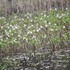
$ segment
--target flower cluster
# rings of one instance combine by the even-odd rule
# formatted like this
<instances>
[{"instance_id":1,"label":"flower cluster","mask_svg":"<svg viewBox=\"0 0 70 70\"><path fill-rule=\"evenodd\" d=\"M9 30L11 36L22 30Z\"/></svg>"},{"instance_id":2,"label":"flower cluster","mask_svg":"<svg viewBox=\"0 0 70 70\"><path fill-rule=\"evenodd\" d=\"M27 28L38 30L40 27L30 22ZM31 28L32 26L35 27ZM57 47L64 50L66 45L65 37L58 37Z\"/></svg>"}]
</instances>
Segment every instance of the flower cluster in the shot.
<instances>
[{"instance_id":1,"label":"flower cluster","mask_svg":"<svg viewBox=\"0 0 70 70\"><path fill-rule=\"evenodd\" d=\"M4 42L8 44L10 43L15 44L15 43L19 43L23 42L24 44L24 42L36 44L41 43L41 40L45 40L45 43L49 41L47 40L51 41L53 40L54 42L58 42L60 39L60 38L59 34L61 30L63 34L62 35L66 38L64 38L66 41L67 33L66 35L66 30L69 30L70 28L69 29L70 25L70 19L69 21L70 17L68 11L63 13L62 11L61 14L59 10L58 12L56 8L55 11L50 10L49 14L48 15L44 12L38 14L34 14L28 13L23 16L24 17L13 16L8 19L4 17L0 17L0 42ZM52 39L53 36L54 40ZM52 14L53 13L55 14Z\"/></svg>"}]
</instances>

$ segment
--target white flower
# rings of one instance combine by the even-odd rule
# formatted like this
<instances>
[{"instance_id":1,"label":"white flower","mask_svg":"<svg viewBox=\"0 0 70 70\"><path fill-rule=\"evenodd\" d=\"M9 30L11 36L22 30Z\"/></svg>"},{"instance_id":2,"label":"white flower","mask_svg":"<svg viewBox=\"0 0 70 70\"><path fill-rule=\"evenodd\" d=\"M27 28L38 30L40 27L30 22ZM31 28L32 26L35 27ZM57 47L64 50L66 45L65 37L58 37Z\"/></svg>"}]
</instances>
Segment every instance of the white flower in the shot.
<instances>
[{"instance_id":1,"label":"white flower","mask_svg":"<svg viewBox=\"0 0 70 70\"><path fill-rule=\"evenodd\" d=\"M14 42L16 42L16 40L18 39L14 38Z\"/></svg>"},{"instance_id":2,"label":"white flower","mask_svg":"<svg viewBox=\"0 0 70 70\"><path fill-rule=\"evenodd\" d=\"M31 23L33 20L30 20Z\"/></svg>"},{"instance_id":3,"label":"white flower","mask_svg":"<svg viewBox=\"0 0 70 70\"><path fill-rule=\"evenodd\" d=\"M26 27L26 24L24 24L24 27Z\"/></svg>"},{"instance_id":4,"label":"white flower","mask_svg":"<svg viewBox=\"0 0 70 70\"><path fill-rule=\"evenodd\" d=\"M34 53L32 53L33 58L34 57Z\"/></svg>"},{"instance_id":5,"label":"white flower","mask_svg":"<svg viewBox=\"0 0 70 70\"><path fill-rule=\"evenodd\" d=\"M57 17L59 18L63 17L61 16Z\"/></svg>"},{"instance_id":6,"label":"white flower","mask_svg":"<svg viewBox=\"0 0 70 70\"><path fill-rule=\"evenodd\" d=\"M34 18L37 19L37 17Z\"/></svg>"},{"instance_id":7,"label":"white flower","mask_svg":"<svg viewBox=\"0 0 70 70\"><path fill-rule=\"evenodd\" d=\"M46 11L43 12L46 13Z\"/></svg>"},{"instance_id":8,"label":"white flower","mask_svg":"<svg viewBox=\"0 0 70 70\"><path fill-rule=\"evenodd\" d=\"M55 24L54 24L55 26L57 25Z\"/></svg>"},{"instance_id":9,"label":"white flower","mask_svg":"<svg viewBox=\"0 0 70 70\"><path fill-rule=\"evenodd\" d=\"M3 40L4 39L0 39L2 42Z\"/></svg>"},{"instance_id":10,"label":"white flower","mask_svg":"<svg viewBox=\"0 0 70 70\"><path fill-rule=\"evenodd\" d=\"M26 42L28 42L28 39L26 37Z\"/></svg>"},{"instance_id":11,"label":"white flower","mask_svg":"<svg viewBox=\"0 0 70 70\"><path fill-rule=\"evenodd\" d=\"M47 18L49 17L48 15Z\"/></svg>"},{"instance_id":12,"label":"white flower","mask_svg":"<svg viewBox=\"0 0 70 70\"><path fill-rule=\"evenodd\" d=\"M29 14L30 17L32 17L32 14Z\"/></svg>"},{"instance_id":13,"label":"white flower","mask_svg":"<svg viewBox=\"0 0 70 70\"><path fill-rule=\"evenodd\" d=\"M57 8L55 8L55 11L57 11Z\"/></svg>"},{"instance_id":14,"label":"white flower","mask_svg":"<svg viewBox=\"0 0 70 70\"><path fill-rule=\"evenodd\" d=\"M48 24L50 25L52 23L49 22Z\"/></svg>"},{"instance_id":15,"label":"white flower","mask_svg":"<svg viewBox=\"0 0 70 70\"><path fill-rule=\"evenodd\" d=\"M8 37L5 38L8 40Z\"/></svg>"},{"instance_id":16,"label":"white flower","mask_svg":"<svg viewBox=\"0 0 70 70\"><path fill-rule=\"evenodd\" d=\"M43 16L46 17L46 15Z\"/></svg>"},{"instance_id":17,"label":"white flower","mask_svg":"<svg viewBox=\"0 0 70 70\"><path fill-rule=\"evenodd\" d=\"M43 28L43 26L40 26L40 28Z\"/></svg>"},{"instance_id":18,"label":"white flower","mask_svg":"<svg viewBox=\"0 0 70 70\"><path fill-rule=\"evenodd\" d=\"M22 36L18 35L19 38Z\"/></svg>"},{"instance_id":19,"label":"white flower","mask_svg":"<svg viewBox=\"0 0 70 70\"><path fill-rule=\"evenodd\" d=\"M62 35L63 37L65 36L63 35Z\"/></svg>"},{"instance_id":20,"label":"white flower","mask_svg":"<svg viewBox=\"0 0 70 70\"><path fill-rule=\"evenodd\" d=\"M9 24L10 23L5 24L8 26Z\"/></svg>"},{"instance_id":21,"label":"white flower","mask_svg":"<svg viewBox=\"0 0 70 70\"><path fill-rule=\"evenodd\" d=\"M68 10L68 8L65 9Z\"/></svg>"},{"instance_id":22,"label":"white flower","mask_svg":"<svg viewBox=\"0 0 70 70\"><path fill-rule=\"evenodd\" d=\"M37 33L38 32L42 29L38 28L40 29L37 29Z\"/></svg>"},{"instance_id":23,"label":"white flower","mask_svg":"<svg viewBox=\"0 0 70 70\"><path fill-rule=\"evenodd\" d=\"M6 21L3 23L8 23Z\"/></svg>"},{"instance_id":24,"label":"white flower","mask_svg":"<svg viewBox=\"0 0 70 70\"><path fill-rule=\"evenodd\" d=\"M3 26L1 26L1 29L3 29Z\"/></svg>"},{"instance_id":25,"label":"white flower","mask_svg":"<svg viewBox=\"0 0 70 70\"><path fill-rule=\"evenodd\" d=\"M6 35L9 37L9 33L5 30Z\"/></svg>"},{"instance_id":26,"label":"white flower","mask_svg":"<svg viewBox=\"0 0 70 70\"><path fill-rule=\"evenodd\" d=\"M9 28L11 27L7 26L8 29L11 29Z\"/></svg>"},{"instance_id":27,"label":"white flower","mask_svg":"<svg viewBox=\"0 0 70 70\"><path fill-rule=\"evenodd\" d=\"M2 19L1 16L0 19Z\"/></svg>"},{"instance_id":28,"label":"white flower","mask_svg":"<svg viewBox=\"0 0 70 70\"><path fill-rule=\"evenodd\" d=\"M40 18L40 20L43 20L43 18Z\"/></svg>"},{"instance_id":29,"label":"white flower","mask_svg":"<svg viewBox=\"0 0 70 70\"><path fill-rule=\"evenodd\" d=\"M34 22L35 23L36 23L35 19Z\"/></svg>"},{"instance_id":30,"label":"white flower","mask_svg":"<svg viewBox=\"0 0 70 70\"><path fill-rule=\"evenodd\" d=\"M5 17L2 17L3 20Z\"/></svg>"},{"instance_id":31,"label":"white flower","mask_svg":"<svg viewBox=\"0 0 70 70\"><path fill-rule=\"evenodd\" d=\"M0 39L4 36L2 35L1 37L0 35Z\"/></svg>"},{"instance_id":32,"label":"white flower","mask_svg":"<svg viewBox=\"0 0 70 70\"><path fill-rule=\"evenodd\" d=\"M25 59L28 60L30 60L28 59L30 58L25 56ZM26 70L28 70L27 68ZM22 69L21 68L21 70L22 70Z\"/></svg>"},{"instance_id":33,"label":"white flower","mask_svg":"<svg viewBox=\"0 0 70 70\"><path fill-rule=\"evenodd\" d=\"M45 38L48 36L44 35L44 39Z\"/></svg>"},{"instance_id":34,"label":"white flower","mask_svg":"<svg viewBox=\"0 0 70 70\"><path fill-rule=\"evenodd\" d=\"M32 39L37 37L33 35Z\"/></svg>"},{"instance_id":35,"label":"white flower","mask_svg":"<svg viewBox=\"0 0 70 70\"><path fill-rule=\"evenodd\" d=\"M14 24L14 30L19 28L20 27L16 24L15 26Z\"/></svg>"},{"instance_id":36,"label":"white flower","mask_svg":"<svg viewBox=\"0 0 70 70\"><path fill-rule=\"evenodd\" d=\"M54 31L54 29L50 29L50 31Z\"/></svg>"},{"instance_id":37,"label":"white flower","mask_svg":"<svg viewBox=\"0 0 70 70\"><path fill-rule=\"evenodd\" d=\"M11 28L14 26L10 25Z\"/></svg>"},{"instance_id":38,"label":"white flower","mask_svg":"<svg viewBox=\"0 0 70 70\"><path fill-rule=\"evenodd\" d=\"M48 27L47 23L45 26L46 27Z\"/></svg>"},{"instance_id":39,"label":"white flower","mask_svg":"<svg viewBox=\"0 0 70 70\"><path fill-rule=\"evenodd\" d=\"M44 23L47 23L47 21L44 21Z\"/></svg>"},{"instance_id":40,"label":"white flower","mask_svg":"<svg viewBox=\"0 0 70 70\"><path fill-rule=\"evenodd\" d=\"M34 33L36 30L33 30Z\"/></svg>"},{"instance_id":41,"label":"white flower","mask_svg":"<svg viewBox=\"0 0 70 70\"><path fill-rule=\"evenodd\" d=\"M13 41L9 41L12 43L13 45Z\"/></svg>"},{"instance_id":42,"label":"white flower","mask_svg":"<svg viewBox=\"0 0 70 70\"><path fill-rule=\"evenodd\" d=\"M15 21L11 20L12 23L15 23L13 22Z\"/></svg>"},{"instance_id":43,"label":"white flower","mask_svg":"<svg viewBox=\"0 0 70 70\"><path fill-rule=\"evenodd\" d=\"M19 32L20 35L22 33L20 29Z\"/></svg>"},{"instance_id":44,"label":"white flower","mask_svg":"<svg viewBox=\"0 0 70 70\"><path fill-rule=\"evenodd\" d=\"M27 29L30 29L32 27L30 26L29 25Z\"/></svg>"},{"instance_id":45,"label":"white flower","mask_svg":"<svg viewBox=\"0 0 70 70\"><path fill-rule=\"evenodd\" d=\"M11 32L11 30L8 31Z\"/></svg>"},{"instance_id":46,"label":"white flower","mask_svg":"<svg viewBox=\"0 0 70 70\"><path fill-rule=\"evenodd\" d=\"M63 26L63 29L65 29L65 26Z\"/></svg>"},{"instance_id":47,"label":"white flower","mask_svg":"<svg viewBox=\"0 0 70 70\"><path fill-rule=\"evenodd\" d=\"M17 16L14 16L14 18L17 18Z\"/></svg>"},{"instance_id":48,"label":"white flower","mask_svg":"<svg viewBox=\"0 0 70 70\"><path fill-rule=\"evenodd\" d=\"M66 15L62 13L62 16L64 16Z\"/></svg>"},{"instance_id":49,"label":"white flower","mask_svg":"<svg viewBox=\"0 0 70 70\"><path fill-rule=\"evenodd\" d=\"M21 20L24 21L23 17Z\"/></svg>"},{"instance_id":50,"label":"white flower","mask_svg":"<svg viewBox=\"0 0 70 70\"><path fill-rule=\"evenodd\" d=\"M13 33L12 34L13 36Z\"/></svg>"},{"instance_id":51,"label":"white flower","mask_svg":"<svg viewBox=\"0 0 70 70\"><path fill-rule=\"evenodd\" d=\"M20 21L21 21L20 17L19 20Z\"/></svg>"},{"instance_id":52,"label":"white flower","mask_svg":"<svg viewBox=\"0 0 70 70\"><path fill-rule=\"evenodd\" d=\"M4 19L6 17L0 17L0 19Z\"/></svg>"},{"instance_id":53,"label":"white flower","mask_svg":"<svg viewBox=\"0 0 70 70\"><path fill-rule=\"evenodd\" d=\"M50 44L49 40L46 44L46 45Z\"/></svg>"},{"instance_id":54,"label":"white flower","mask_svg":"<svg viewBox=\"0 0 70 70\"><path fill-rule=\"evenodd\" d=\"M27 18L28 19L29 19L28 15Z\"/></svg>"},{"instance_id":55,"label":"white flower","mask_svg":"<svg viewBox=\"0 0 70 70\"><path fill-rule=\"evenodd\" d=\"M14 38L15 41L18 39Z\"/></svg>"},{"instance_id":56,"label":"white flower","mask_svg":"<svg viewBox=\"0 0 70 70\"><path fill-rule=\"evenodd\" d=\"M30 15L28 12L27 15Z\"/></svg>"},{"instance_id":57,"label":"white flower","mask_svg":"<svg viewBox=\"0 0 70 70\"><path fill-rule=\"evenodd\" d=\"M43 15L43 13L40 14Z\"/></svg>"},{"instance_id":58,"label":"white flower","mask_svg":"<svg viewBox=\"0 0 70 70\"><path fill-rule=\"evenodd\" d=\"M27 17L26 13L24 16Z\"/></svg>"},{"instance_id":59,"label":"white flower","mask_svg":"<svg viewBox=\"0 0 70 70\"><path fill-rule=\"evenodd\" d=\"M52 8L49 9L52 10Z\"/></svg>"},{"instance_id":60,"label":"white flower","mask_svg":"<svg viewBox=\"0 0 70 70\"><path fill-rule=\"evenodd\" d=\"M25 37L23 37L23 41L24 39L27 43L28 41L29 40Z\"/></svg>"},{"instance_id":61,"label":"white flower","mask_svg":"<svg viewBox=\"0 0 70 70\"><path fill-rule=\"evenodd\" d=\"M34 25L31 25L32 28Z\"/></svg>"},{"instance_id":62,"label":"white flower","mask_svg":"<svg viewBox=\"0 0 70 70\"><path fill-rule=\"evenodd\" d=\"M23 37L23 40L27 38L25 37Z\"/></svg>"},{"instance_id":63,"label":"white flower","mask_svg":"<svg viewBox=\"0 0 70 70\"><path fill-rule=\"evenodd\" d=\"M56 16L58 19L59 15L59 14L57 14Z\"/></svg>"},{"instance_id":64,"label":"white flower","mask_svg":"<svg viewBox=\"0 0 70 70\"><path fill-rule=\"evenodd\" d=\"M32 34L32 32L30 31L28 31L27 34Z\"/></svg>"}]
</instances>

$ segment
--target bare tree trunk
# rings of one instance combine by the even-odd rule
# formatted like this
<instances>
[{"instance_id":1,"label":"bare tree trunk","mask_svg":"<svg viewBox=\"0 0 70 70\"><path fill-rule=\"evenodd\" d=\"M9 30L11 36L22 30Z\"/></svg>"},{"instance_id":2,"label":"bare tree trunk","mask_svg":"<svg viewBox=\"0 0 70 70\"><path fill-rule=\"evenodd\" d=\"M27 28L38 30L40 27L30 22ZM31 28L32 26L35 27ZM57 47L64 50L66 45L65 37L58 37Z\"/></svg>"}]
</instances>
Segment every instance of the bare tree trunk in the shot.
<instances>
[{"instance_id":1,"label":"bare tree trunk","mask_svg":"<svg viewBox=\"0 0 70 70\"><path fill-rule=\"evenodd\" d=\"M62 10L63 12L66 8L70 9L70 0L0 0L0 15L6 16L13 13L20 14L24 14L28 12L35 12L33 11L40 12L38 11L42 12L40 11L46 11L46 13L49 9L53 8L51 9L57 8Z\"/></svg>"},{"instance_id":2,"label":"bare tree trunk","mask_svg":"<svg viewBox=\"0 0 70 70\"><path fill-rule=\"evenodd\" d=\"M51 0L48 0L48 10L51 9Z\"/></svg>"}]
</instances>

